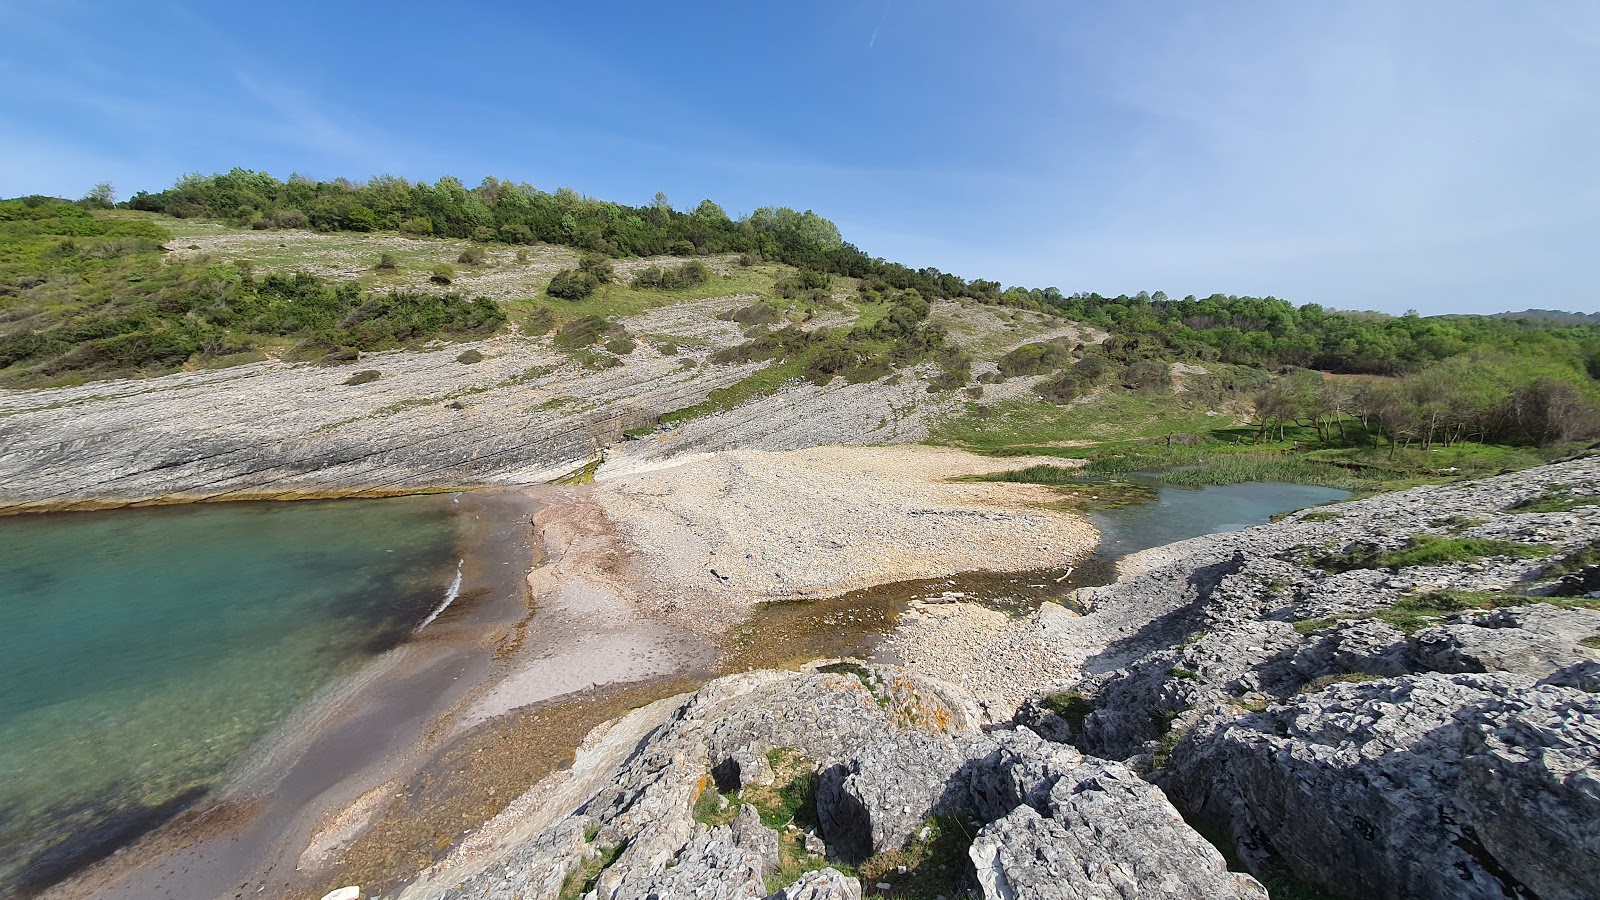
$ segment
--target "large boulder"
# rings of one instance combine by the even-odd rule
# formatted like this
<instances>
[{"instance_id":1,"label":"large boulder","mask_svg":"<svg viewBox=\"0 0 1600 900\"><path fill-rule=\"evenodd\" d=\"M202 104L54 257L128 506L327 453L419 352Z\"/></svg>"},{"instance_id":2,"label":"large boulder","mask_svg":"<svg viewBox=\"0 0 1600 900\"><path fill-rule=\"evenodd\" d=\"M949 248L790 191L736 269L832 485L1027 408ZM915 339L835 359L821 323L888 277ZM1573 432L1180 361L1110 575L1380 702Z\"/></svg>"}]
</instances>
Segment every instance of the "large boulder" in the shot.
<instances>
[{"instance_id":1,"label":"large boulder","mask_svg":"<svg viewBox=\"0 0 1600 900\"><path fill-rule=\"evenodd\" d=\"M821 832L835 858L855 865L877 852L901 849L930 816L955 809L970 808L971 802L963 782L955 777L973 753L973 738L918 731L883 734L865 743L851 760L825 768L817 778L816 803Z\"/></svg>"},{"instance_id":2,"label":"large boulder","mask_svg":"<svg viewBox=\"0 0 1600 900\"><path fill-rule=\"evenodd\" d=\"M1343 896L1379 898L1571 898L1600 896L1600 869L1574 861L1600 859L1600 696L1508 674L1433 674L1335 686L1262 713L1204 724L1176 747L1162 781L1180 807L1228 830L1242 859L1255 871L1281 864L1297 877Z\"/></svg>"},{"instance_id":3,"label":"large boulder","mask_svg":"<svg viewBox=\"0 0 1600 900\"><path fill-rule=\"evenodd\" d=\"M1139 900L1158 897L1173 900L1266 900L1267 892L1250 876L1229 872L1220 853L1184 823L1162 792L1120 764L1087 759L1054 782L1043 805L1045 815L1030 805L1021 805L980 831L969 852L984 896L990 900Z\"/></svg>"},{"instance_id":4,"label":"large boulder","mask_svg":"<svg viewBox=\"0 0 1600 900\"><path fill-rule=\"evenodd\" d=\"M1085 757L1073 747L1043 740L1027 727L991 733L996 745L988 754L976 758L966 768L967 790L972 802L972 809L982 821L991 821L1002 817L1025 804L1039 811L1047 811L1050 792L1058 781L1082 763Z\"/></svg>"}]
</instances>

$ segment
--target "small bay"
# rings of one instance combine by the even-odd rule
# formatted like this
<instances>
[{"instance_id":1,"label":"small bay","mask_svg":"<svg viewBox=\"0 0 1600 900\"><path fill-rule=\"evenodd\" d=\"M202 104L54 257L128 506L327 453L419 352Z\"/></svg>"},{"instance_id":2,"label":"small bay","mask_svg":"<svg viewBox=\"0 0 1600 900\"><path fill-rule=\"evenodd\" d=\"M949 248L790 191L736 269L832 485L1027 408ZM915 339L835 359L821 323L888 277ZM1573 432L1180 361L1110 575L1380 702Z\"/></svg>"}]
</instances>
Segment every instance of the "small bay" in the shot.
<instances>
[{"instance_id":1,"label":"small bay","mask_svg":"<svg viewBox=\"0 0 1600 900\"><path fill-rule=\"evenodd\" d=\"M457 571L460 525L448 495L388 499L210 504L0 518L0 843L0 894L25 893L51 882L159 824L204 794L255 744L323 687L403 639L440 603Z\"/></svg>"}]
</instances>

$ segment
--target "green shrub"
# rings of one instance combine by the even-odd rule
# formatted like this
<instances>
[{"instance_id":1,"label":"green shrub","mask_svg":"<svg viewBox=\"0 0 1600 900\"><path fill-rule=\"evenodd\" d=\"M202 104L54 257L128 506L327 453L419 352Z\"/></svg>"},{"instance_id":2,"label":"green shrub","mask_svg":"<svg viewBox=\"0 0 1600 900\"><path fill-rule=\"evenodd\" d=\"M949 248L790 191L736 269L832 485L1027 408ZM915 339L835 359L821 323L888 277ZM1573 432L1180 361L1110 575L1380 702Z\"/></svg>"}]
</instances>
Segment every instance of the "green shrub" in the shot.
<instances>
[{"instance_id":1,"label":"green shrub","mask_svg":"<svg viewBox=\"0 0 1600 900\"><path fill-rule=\"evenodd\" d=\"M1023 345L1002 356L997 362L999 374L1006 378L1040 374L1055 371L1069 365L1074 361L1069 343L1065 339Z\"/></svg>"},{"instance_id":2,"label":"green shrub","mask_svg":"<svg viewBox=\"0 0 1600 900\"><path fill-rule=\"evenodd\" d=\"M664 269L658 266L647 267L636 274L631 283L635 287L665 290L678 290L703 284L710 278L710 269L698 260L692 260L675 267Z\"/></svg>"},{"instance_id":3,"label":"green shrub","mask_svg":"<svg viewBox=\"0 0 1600 900\"><path fill-rule=\"evenodd\" d=\"M593 277L597 284L611 283L615 278L614 267L610 260L599 254L586 252L579 255L578 270Z\"/></svg>"},{"instance_id":4,"label":"green shrub","mask_svg":"<svg viewBox=\"0 0 1600 900\"><path fill-rule=\"evenodd\" d=\"M346 385L359 385L369 383L377 380L381 377L379 371L375 370L366 370L355 373L342 383Z\"/></svg>"},{"instance_id":5,"label":"green shrub","mask_svg":"<svg viewBox=\"0 0 1600 900\"><path fill-rule=\"evenodd\" d=\"M451 284L456 274L454 267L447 264L438 264L431 268L430 282L441 285L447 285Z\"/></svg>"},{"instance_id":6,"label":"green shrub","mask_svg":"<svg viewBox=\"0 0 1600 900\"><path fill-rule=\"evenodd\" d=\"M1080 385L1076 376L1070 373L1063 373L1038 385L1036 389L1042 398L1053 403L1062 404L1069 403L1080 395Z\"/></svg>"},{"instance_id":7,"label":"green shrub","mask_svg":"<svg viewBox=\"0 0 1600 900\"><path fill-rule=\"evenodd\" d=\"M400 230L405 233L422 236L431 235L434 230L433 224L429 219L421 217L415 217L404 220L400 225Z\"/></svg>"},{"instance_id":8,"label":"green shrub","mask_svg":"<svg viewBox=\"0 0 1600 900\"><path fill-rule=\"evenodd\" d=\"M1124 368L1119 377L1122 386L1132 390L1154 391L1171 388L1172 384L1169 366L1164 361L1146 360L1133 363Z\"/></svg>"},{"instance_id":9,"label":"green shrub","mask_svg":"<svg viewBox=\"0 0 1600 900\"><path fill-rule=\"evenodd\" d=\"M392 253L385 252L381 254L373 269L379 271L393 271L398 269L398 262Z\"/></svg>"},{"instance_id":10,"label":"green shrub","mask_svg":"<svg viewBox=\"0 0 1600 900\"><path fill-rule=\"evenodd\" d=\"M563 269L556 273L545 290L552 297L574 301L583 299L593 294L599 285L598 279L591 273L579 270Z\"/></svg>"},{"instance_id":11,"label":"green shrub","mask_svg":"<svg viewBox=\"0 0 1600 900\"><path fill-rule=\"evenodd\" d=\"M553 311L545 307L541 306L535 308L524 321L523 326L524 332L531 335L541 335L549 333L555 326L556 320Z\"/></svg>"},{"instance_id":12,"label":"green shrub","mask_svg":"<svg viewBox=\"0 0 1600 900\"><path fill-rule=\"evenodd\" d=\"M480 362L485 358L483 354L476 349L469 349L456 356L456 362L466 364L474 364Z\"/></svg>"},{"instance_id":13,"label":"green shrub","mask_svg":"<svg viewBox=\"0 0 1600 900\"><path fill-rule=\"evenodd\" d=\"M484 265L487 261L487 253L482 247L476 246L469 246L460 253L457 259L459 263L470 265Z\"/></svg>"},{"instance_id":14,"label":"green shrub","mask_svg":"<svg viewBox=\"0 0 1600 900\"><path fill-rule=\"evenodd\" d=\"M601 316L590 315L578 318L562 326L556 333L554 344L558 349L573 350L591 346L605 339L613 339L627 336L626 330Z\"/></svg>"}]
</instances>

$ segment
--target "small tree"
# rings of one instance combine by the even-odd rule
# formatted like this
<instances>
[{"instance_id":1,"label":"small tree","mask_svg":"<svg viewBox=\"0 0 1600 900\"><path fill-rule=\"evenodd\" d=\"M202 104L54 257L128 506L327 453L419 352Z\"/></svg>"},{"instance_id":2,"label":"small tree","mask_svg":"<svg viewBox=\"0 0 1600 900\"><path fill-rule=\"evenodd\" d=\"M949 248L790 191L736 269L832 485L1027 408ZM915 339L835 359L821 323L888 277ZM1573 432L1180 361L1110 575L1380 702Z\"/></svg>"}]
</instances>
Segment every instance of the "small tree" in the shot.
<instances>
[{"instance_id":1,"label":"small tree","mask_svg":"<svg viewBox=\"0 0 1600 900\"><path fill-rule=\"evenodd\" d=\"M99 208L111 208L116 204L117 200L114 186L109 182L103 182L95 185L81 200L84 205Z\"/></svg>"},{"instance_id":2,"label":"small tree","mask_svg":"<svg viewBox=\"0 0 1600 900\"><path fill-rule=\"evenodd\" d=\"M555 274L547 288L547 292L550 296L574 301L586 298L598 288L599 281L592 273L580 270L563 269Z\"/></svg>"}]
</instances>

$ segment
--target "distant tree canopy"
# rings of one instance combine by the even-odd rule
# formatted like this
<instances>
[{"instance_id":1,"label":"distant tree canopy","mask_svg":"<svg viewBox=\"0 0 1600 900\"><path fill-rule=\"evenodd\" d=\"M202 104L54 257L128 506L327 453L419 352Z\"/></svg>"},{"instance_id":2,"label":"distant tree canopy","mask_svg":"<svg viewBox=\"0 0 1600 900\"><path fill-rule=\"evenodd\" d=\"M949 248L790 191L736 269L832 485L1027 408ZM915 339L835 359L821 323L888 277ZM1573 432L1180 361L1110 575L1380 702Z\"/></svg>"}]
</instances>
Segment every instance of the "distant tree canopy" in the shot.
<instances>
[{"instance_id":1,"label":"distant tree canopy","mask_svg":"<svg viewBox=\"0 0 1600 900\"><path fill-rule=\"evenodd\" d=\"M1301 424L1315 428L1324 443L1336 432L1343 438L1347 419L1359 419L1368 433L1385 436L1392 447L1416 442L1424 449L1463 441L1544 446L1563 441L1600 438L1600 386L1568 362L1530 355L1480 349L1444 360L1401 378L1352 380L1326 377L1316 371L1294 370L1259 390L1254 399L1262 437L1289 424Z\"/></svg>"}]
</instances>

